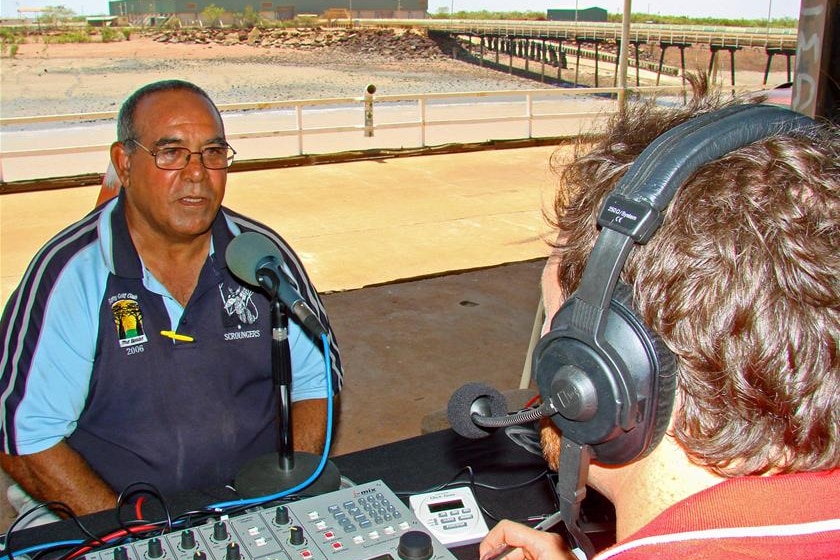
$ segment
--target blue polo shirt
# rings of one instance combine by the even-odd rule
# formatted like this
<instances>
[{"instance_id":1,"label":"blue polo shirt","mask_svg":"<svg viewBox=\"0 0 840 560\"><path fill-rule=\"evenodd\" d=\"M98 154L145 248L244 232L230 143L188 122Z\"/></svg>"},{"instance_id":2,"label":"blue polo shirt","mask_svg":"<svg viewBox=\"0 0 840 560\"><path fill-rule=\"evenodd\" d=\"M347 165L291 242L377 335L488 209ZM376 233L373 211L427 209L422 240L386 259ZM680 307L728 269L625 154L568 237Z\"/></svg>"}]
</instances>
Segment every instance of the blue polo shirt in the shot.
<instances>
[{"instance_id":1,"label":"blue polo shirt","mask_svg":"<svg viewBox=\"0 0 840 560\"><path fill-rule=\"evenodd\" d=\"M65 439L117 492L133 482L149 482L165 494L229 483L241 466L255 457L275 450L275 398L272 379L269 299L260 290L242 283L228 271L224 256L229 240L243 231L258 231L274 241L283 255L289 276L329 331L334 387L340 389L343 373L333 333L321 301L297 256L281 237L263 225L223 208L213 222L211 249L189 303L183 308L144 266L129 237L122 197L107 203L56 236L36 255L6 306L0 325L0 436L5 453L23 455L44 451ZM326 397L325 363L320 342L312 340L292 318L289 328L292 362L292 401ZM193 338L191 342L179 341L160 334L170 330Z\"/></svg>"}]
</instances>

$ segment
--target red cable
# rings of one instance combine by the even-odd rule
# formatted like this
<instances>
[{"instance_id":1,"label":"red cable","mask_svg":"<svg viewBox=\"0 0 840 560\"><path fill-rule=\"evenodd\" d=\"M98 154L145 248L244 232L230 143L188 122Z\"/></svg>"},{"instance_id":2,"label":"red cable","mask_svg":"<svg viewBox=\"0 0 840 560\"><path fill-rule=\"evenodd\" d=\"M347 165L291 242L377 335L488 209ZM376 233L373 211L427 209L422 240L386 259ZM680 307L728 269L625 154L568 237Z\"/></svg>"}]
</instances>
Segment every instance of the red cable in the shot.
<instances>
[{"instance_id":1,"label":"red cable","mask_svg":"<svg viewBox=\"0 0 840 560\"><path fill-rule=\"evenodd\" d=\"M99 538L100 541L105 542L132 534L139 533L160 528L155 525L147 524L118 530ZM89 545L67 556L67 560L73 559L94 549L96 546Z\"/></svg>"},{"instance_id":2,"label":"red cable","mask_svg":"<svg viewBox=\"0 0 840 560\"><path fill-rule=\"evenodd\" d=\"M145 496L141 495L135 503L135 515L137 520L143 520L142 511L142 505L145 500Z\"/></svg>"},{"instance_id":3,"label":"red cable","mask_svg":"<svg viewBox=\"0 0 840 560\"><path fill-rule=\"evenodd\" d=\"M523 408L529 408L536 404L536 403L540 401L540 395L538 394L533 397L525 404Z\"/></svg>"}]
</instances>

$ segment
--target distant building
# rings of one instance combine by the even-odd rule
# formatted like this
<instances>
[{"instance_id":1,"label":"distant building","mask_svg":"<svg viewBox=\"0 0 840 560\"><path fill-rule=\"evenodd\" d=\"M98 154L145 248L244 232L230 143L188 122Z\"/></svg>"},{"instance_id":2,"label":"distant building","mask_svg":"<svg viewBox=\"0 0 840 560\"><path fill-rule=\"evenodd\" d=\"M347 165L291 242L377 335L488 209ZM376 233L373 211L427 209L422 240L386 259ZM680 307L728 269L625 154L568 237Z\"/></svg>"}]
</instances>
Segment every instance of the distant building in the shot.
<instances>
[{"instance_id":1,"label":"distant building","mask_svg":"<svg viewBox=\"0 0 840 560\"><path fill-rule=\"evenodd\" d=\"M108 27L117 26L121 24L120 19L116 16L92 16L90 17L86 17L86 23L92 27Z\"/></svg>"},{"instance_id":2,"label":"distant building","mask_svg":"<svg viewBox=\"0 0 840 560\"><path fill-rule=\"evenodd\" d=\"M577 19L574 9L551 9L547 10L547 19L550 21L563 21L572 22L576 21L589 22L607 22L607 10L596 7L577 10Z\"/></svg>"},{"instance_id":3,"label":"distant building","mask_svg":"<svg viewBox=\"0 0 840 560\"><path fill-rule=\"evenodd\" d=\"M108 13L112 16L124 16L133 21L158 22L175 16L183 23L199 22L201 13L207 6L213 5L224 10L229 14L243 13L247 6L264 18L270 20L289 20L302 15L313 15L336 18L383 18L420 19L428 17L428 0L235 0L110 0Z\"/></svg>"}]
</instances>

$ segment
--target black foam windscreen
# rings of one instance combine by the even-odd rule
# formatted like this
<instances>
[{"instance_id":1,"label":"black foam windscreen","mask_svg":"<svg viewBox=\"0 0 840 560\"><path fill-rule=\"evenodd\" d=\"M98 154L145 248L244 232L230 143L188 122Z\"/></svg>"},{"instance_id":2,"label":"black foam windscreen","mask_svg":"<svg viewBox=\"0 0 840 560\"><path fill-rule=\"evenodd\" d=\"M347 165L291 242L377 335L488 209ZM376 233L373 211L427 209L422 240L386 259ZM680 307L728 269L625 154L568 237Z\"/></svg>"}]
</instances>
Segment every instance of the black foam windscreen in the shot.
<instances>
[{"instance_id":1,"label":"black foam windscreen","mask_svg":"<svg viewBox=\"0 0 840 560\"><path fill-rule=\"evenodd\" d=\"M507 403L505 397L497 390L487 385L479 383L468 383L454 392L449 401L447 408L447 416L453 430L460 435L472 439L478 439L488 436L492 432L476 425L472 419L473 414L488 417L499 417L507 414Z\"/></svg>"},{"instance_id":2,"label":"black foam windscreen","mask_svg":"<svg viewBox=\"0 0 840 560\"><path fill-rule=\"evenodd\" d=\"M268 258L273 258L278 266L284 261L278 248L268 237L256 232L245 232L236 236L229 244L225 253L227 265L231 272L239 278L252 285L259 286L256 274L261 262Z\"/></svg>"}]
</instances>

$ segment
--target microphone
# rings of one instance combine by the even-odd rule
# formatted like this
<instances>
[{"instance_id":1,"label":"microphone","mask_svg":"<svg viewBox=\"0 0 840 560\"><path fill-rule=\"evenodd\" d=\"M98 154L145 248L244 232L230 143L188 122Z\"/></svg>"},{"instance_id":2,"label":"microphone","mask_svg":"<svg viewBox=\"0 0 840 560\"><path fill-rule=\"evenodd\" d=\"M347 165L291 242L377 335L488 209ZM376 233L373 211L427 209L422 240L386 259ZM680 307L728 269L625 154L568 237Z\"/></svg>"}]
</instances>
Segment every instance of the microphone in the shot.
<instances>
[{"instance_id":1,"label":"microphone","mask_svg":"<svg viewBox=\"0 0 840 560\"><path fill-rule=\"evenodd\" d=\"M235 276L252 285L264 288L270 295L275 296L297 317L307 331L317 339L326 334L326 330L313 310L293 286L291 279L283 269L283 258L278 248L268 237L256 232L245 232L233 238L228 246L225 256L228 267Z\"/></svg>"},{"instance_id":2,"label":"microphone","mask_svg":"<svg viewBox=\"0 0 840 560\"><path fill-rule=\"evenodd\" d=\"M540 418L555 414L557 411L550 401L534 409L530 409L513 414L508 414L506 399L499 391L487 385L479 383L470 383L461 387L453 393L447 407L447 416L453 430L461 436L471 439L479 439L490 435L492 429L533 422Z\"/></svg>"},{"instance_id":3,"label":"microphone","mask_svg":"<svg viewBox=\"0 0 840 560\"><path fill-rule=\"evenodd\" d=\"M447 415L453 430L461 436L472 439L484 438L492 433L486 428L498 428L533 422L540 418L561 413L551 398L543 397L544 401L539 407L508 414L506 400L502 394L494 388L478 383L468 383L454 392L447 406ZM590 458L590 446L571 441L564 435L562 439L562 455L559 461L556 491L560 507L558 514L565 521L573 549L578 548L582 554L574 554L579 557L590 558L594 556L592 542L580 526L580 504L585 495Z\"/></svg>"},{"instance_id":4,"label":"microphone","mask_svg":"<svg viewBox=\"0 0 840 560\"><path fill-rule=\"evenodd\" d=\"M254 498L298 486L316 471L320 458L314 454L294 451L292 439L292 403L291 398L292 368L288 334L288 316L286 309L291 310L307 331L318 339L327 332L308 304L292 285L292 281L283 268L284 261L279 249L268 237L256 232L246 232L237 236L229 243L225 255L228 267L233 274L248 284L262 287L271 295L272 330L271 359L276 405L276 453L261 455L250 461L240 470L235 479L236 490L243 496ZM308 491L318 494L337 490L340 485L340 475L334 464L328 461L320 476L307 487Z\"/></svg>"}]
</instances>

